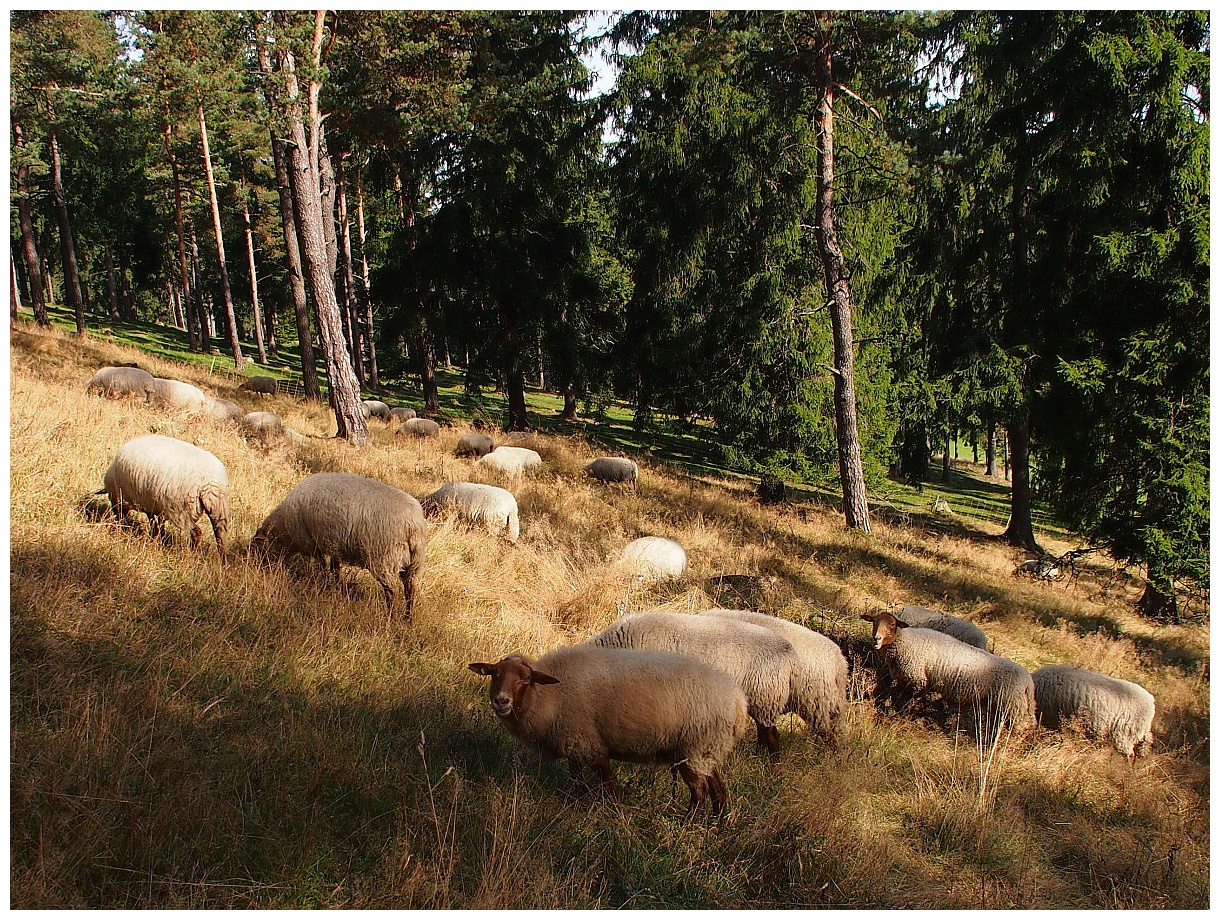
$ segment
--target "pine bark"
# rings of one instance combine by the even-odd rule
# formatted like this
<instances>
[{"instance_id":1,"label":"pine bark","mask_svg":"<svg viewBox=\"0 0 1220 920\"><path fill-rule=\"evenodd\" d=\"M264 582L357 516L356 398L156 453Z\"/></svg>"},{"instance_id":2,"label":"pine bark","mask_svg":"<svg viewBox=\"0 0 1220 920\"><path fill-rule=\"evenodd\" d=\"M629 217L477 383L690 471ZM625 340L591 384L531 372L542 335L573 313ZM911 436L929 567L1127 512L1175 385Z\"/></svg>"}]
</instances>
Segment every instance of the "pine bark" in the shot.
<instances>
[{"instance_id":1,"label":"pine bark","mask_svg":"<svg viewBox=\"0 0 1220 920\"><path fill-rule=\"evenodd\" d=\"M440 412L438 386L435 371L435 350L432 336L425 323L421 322L416 343L416 350L419 359L422 389L424 400L425 414L434 415Z\"/></svg>"},{"instance_id":2,"label":"pine bark","mask_svg":"<svg viewBox=\"0 0 1220 920\"><path fill-rule=\"evenodd\" d=\"M1032 528L1032 506L1030 484L1030 416L1026 409L1017 415L1010 423L1007 429L1012 458L1011 514L1008 525L1001 537L1008 543L1035 552L1041 552Z\"/></svg>"},{"instance_id":3,"label":"pine bark","mask_svg":"<svg viewBox=\"0 0 1220 920\"><path fill-rule=\"evenodd\" d=\"M376 354L373 311L371 297L370 275L366 244L363 191L361 178L358 170L356 182L357 204L357 225L362 273L361 301L367 333L368 373L369 385L376 390L380 388Z\"/></svg>"},{"instance_id":4,"label":"pine bark","mask_svg":"<svg viewBox=\"0 0 1220 920\"><path fill-rule=\"evenodd\" d=\"M996 474L996 430L994 422L989 422L987 426L985 458L986 458L986 464L985 475L990 478L994 478Z\"/></svg>"},{"instance_id":5,"label":"pine bark","mask_svg":"<svg viewBox=\"0 0 1220 920\"><path fill-rule=\"evenodd\" d=\"M51 159L52 195L59 234L62 265L63 263L65 293L74 313L77 336L84 336L86 332L83 300L76 251L62 175L62 164L58 143L57 130L52 126L49 133L49 144ZM48 118L54 125L54 111L52 105L50 88L47 92Z\"/></svg>"},{"instance_id":6,"label":"pine bark","mask_svg":"<svg viewBox=\"0 0 1220 920\"><path fill-rule=\"evenodd\" d=\"M241 351L235 311L227 268L220 211L210 153L209 142L204 108L201 102L197 107L206 182L208 187L214 232L216 240L222 297L226 313L227 334L231 351L235 362L235 369L239 371L244 367L244 359Z\"/></svg>"},{"instance_id":7,"label":"pine bark","mask_svg":"<svg viewBox=\"0 0 1220 920\"><path fill-rule=\"evenodd\" d=\"M51 326L46 305L44 283L33 221L31 200L32 186L29 167L23 164L17 168L17 193L15 197L18 212L22 254L25 262L32 307L37 324L46 327ZM21 149L24 145L23 130L20 124L12 122L16 148Z\"/></svg>"},{"instance_id":8,"label":"pine bark","mask_svg":"<svg viewBox=\"0 0 1220 920\"><path fill-rule=\"evenodd\" d=\"M306 134L294 56L285 41L277 45L280 68L285 80L285 97L282 101L289 132L288 149L296 194L294 202L306 269L318 316L328 377L331 403L336 418L337 434L359 448L371 440L361 411L359 387L343 344L342 330L332 273L328 272L328 258L318 175L311 161L311 146ZM321 127L316 107L317 81L310 85L310 127L316 140ZM324 11L319 11L315 21L315 65L319 54ZM278 11L274 15L276 23L282 25L287 15Z\"/></svg>"},{"instance_id":9,"label":"pine bark","mask_svg":"<svg viewBox=\"0 0 1220 920\"><path fill-rule=\"evenodd\" d=\"M344 300L344 308L349 323L354 370L359 381L364 384L366 380L365 366L363 358L365 331L361 328L362 312L359 308L355 285L355 276L352 261L350 218L347 200L345 174L340 155L336 172L336 198L338 210L338 264L341 272Z\"/></svg>"},{"instance_id":10,"label":"pine bark","mask_svg":"<svg viewBox=\"0 0 1220 920\"><path fill-rule=\"evenodd\" d=\"M167 157L170 165L174 190L175 218L177 233L177 244L182 293L188 337L188 345L191 351L202 351L204 342L202 317L194 294L186 251L186 241L185 224L183 213L183 197L178 166L172 147L172 130L168 100L165 104L165 118L163 136Z\"/></svg>"},{"instance_id":11,"label":"pine bark","mask_svg":"<svg viewBox=\"0 0 1220 920\"><path fill-rule=\"evenodd\" d=\"M21 305L16 270L16 261L10 258L10 276L11 284L10 288L11 306L11 321L16 322L19 317L19 310Z\"/></svg>"},{"instance_id":12,"label":"pine bark","mask_svg":"<svg viewBox=\"0 0 1220 920\"><path fill-rule=\"evenodd\" d=\"M834 92L832 50L832 34L828 14L819 14L822 29L816 42L816 57L819 100L816 119L819 138L817 154L818 170L816 235L822 258L827 296L830 301L834 349L834 397L840 478L843 492L843 509L847 527L867 532L871 530L858 432L854 374L852 307L845 260L838 240L834 210Z\"/></svg>"}]
</instances>

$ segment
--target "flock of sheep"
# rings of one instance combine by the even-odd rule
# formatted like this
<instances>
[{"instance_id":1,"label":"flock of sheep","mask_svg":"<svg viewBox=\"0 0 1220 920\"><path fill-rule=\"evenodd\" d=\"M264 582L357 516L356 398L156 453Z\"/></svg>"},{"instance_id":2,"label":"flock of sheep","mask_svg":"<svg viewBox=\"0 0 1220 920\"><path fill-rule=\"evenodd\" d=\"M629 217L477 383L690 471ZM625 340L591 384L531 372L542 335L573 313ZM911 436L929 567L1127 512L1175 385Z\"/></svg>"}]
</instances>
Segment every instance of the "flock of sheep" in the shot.
<instances>
[{"instance_id":1,"label":"flock of sheep","mask_svg":"<svg viewBox=\"0 0 1220 920\"><path fill-rule=\"evenodd\" d=\"M520 655L468 665L471 671L490 678L491 707L507 731L548 758L566 757L577 779L583 767L594 767L606 791L614 793L611 760L669 763L690 789L689 817L710 797L713 813L723 812L728 797L718 766L754 722L759 749L778 757L777 721L785 712L798 714L814 737L832 745L847 701L848 662L836 641L796 623L754 611L715 608L692 614L655 610L628 614L585 642L551 651L535 661ZM976 728L994 736L1004 724L1017 733L1076 724L1130 758L1152 746L1153 696L1135 683L1064 665L1049 665L1031 674L1017 663L987 651L988 639L975 624L922 607L862 614L872 624L873 646L881 656L876 696L899 705L932 693L975 718ZM514 543L520 536L519 509L509 489L472 482L449 482L421 500L377 479L346 473L317 473L300 481L266 517L251 540L250 553L260 561L296 553L321 560L336 574L341 563L366 569L382 587L390 614L401 582L404 616L410 618L426 553L426 513L449 511ZM104 490L119 521L131 508L146 513L152 534L167 538L162 525L169 522L197 548L201 540L200 517L209 517L223 562L229 519L229 479L221 461L198 446L153 433L123 443L104 476ZM87 390L116 398L134 395L154 405L186 408L237 421L248 438L300 437L270 412L250 412L179 381L157 378L135 367L107 367L88 381ZM639 578L677 578L686 571L686 551L672 538L646 536L627 545L619 562ZM495 446L490 435L476 430L459 439L456 455L476 458L476 465L515 477L541 469L541 455L525 447ZM399 435L436 436L437 423L372 399L364 404L369 416L400 423ZM585 466L585 474L600 481L632 484L638 479L638 465L626 458L600 457Z\"/></svg>"}]
</instances>

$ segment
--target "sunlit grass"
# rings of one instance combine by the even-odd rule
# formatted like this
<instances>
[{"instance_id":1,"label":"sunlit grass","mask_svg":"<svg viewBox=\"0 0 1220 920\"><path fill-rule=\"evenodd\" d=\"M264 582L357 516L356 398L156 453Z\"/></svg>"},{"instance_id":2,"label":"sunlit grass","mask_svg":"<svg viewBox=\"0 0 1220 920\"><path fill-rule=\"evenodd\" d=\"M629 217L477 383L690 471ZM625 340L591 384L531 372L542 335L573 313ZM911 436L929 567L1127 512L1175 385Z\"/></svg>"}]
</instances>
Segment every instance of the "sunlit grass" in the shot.
<instances>
[{"instance_id":1,"label":"sunlit grass","mask_svg":"<svg viewBox=\"0 0 1220 920\"><path fill-rule=\"evenodd\" d=\"M1204 627L1156 627L1131 612L1141 586L1097 564L1072 584L1020 581L1011 575L1018 554L992 539L998 525L877 522L872 535L846 533L836 512L810 499L764 508L733 475L690 476L643 454L637 487L604 487L579 474L602 448L580 437L538 433L528 441L545 457L544 472L511 484L522 511L522 537L516 547L448 517L433 520L414 622L387 619L379 588L366 572L345 568L337 585L304 560L265 570L240 557L263 516L305 475L340 469L380 478L421 497L447 480L482 476L472 463L452 456L464 419L433 440L405 442L374 420L371 445L358 451L337 440L328 408L247 395L200 364L182 364L94 337L84 340L22 326L12 332L10 463L11 906L30 908L683 908L1202 908L1209 902L1208 633ZM542 764L497 725L468 662L515 652L536 654L589 636L629 609L711 607L712 576L730 573L773 577L758 606L859 646L866 632L858 613L882 604L919 603L977 621L999 651L1031 669L1057 660L1138 680L1158 696L1155 754L1131 766L1113 750L1058 732L986 746L934 708L895 716L854 693L836 750L814 744L795 717L781 723L783 758L774 766L744 743L725 764L731 815L724 825L682 822L686 791L663 767L618 765L623 801L576 795L563 764ZM216 453L232 477L234 563L221 567L209 536L199 554L88 518L79 511L121 442L152 430L175 435ZM254 408L273 408L307 440L266 449L244 443L232 425L84 395L83 384L99 364L130 361ZM691 572L679 582L648 586L617 574L611 562L631 538L670 535L686 546Z\"/></svg>"}]
</instances>

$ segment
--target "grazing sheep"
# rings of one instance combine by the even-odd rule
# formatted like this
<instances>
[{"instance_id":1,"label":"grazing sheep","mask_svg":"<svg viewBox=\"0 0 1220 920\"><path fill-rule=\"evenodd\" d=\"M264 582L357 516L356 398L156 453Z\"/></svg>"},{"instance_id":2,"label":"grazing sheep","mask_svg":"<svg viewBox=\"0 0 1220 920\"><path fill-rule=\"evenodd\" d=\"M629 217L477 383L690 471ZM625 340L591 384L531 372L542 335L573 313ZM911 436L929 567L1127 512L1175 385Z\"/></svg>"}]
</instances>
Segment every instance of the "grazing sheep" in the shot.
<instances>
[{"instance_id":1,"label":"grazing sheep","mask_svg":"<svg viewBox=\"0 0 1220 920\"><path fill-rule=\"evenodd\" d=\"M154 405L178 409L203 409L211 397L197 387L178 380L154 377L150 385L149 402Z\"/></svg>"},{"instance_id":2,"label":"grazing sheep","mask_svg":"<svg viewBox=\"0 0 1220 920\"><path fill-rule=\"evenodd\" d=\"M553 650L535 663L521 656L509 656L494 664L477 662L468 665L473 672L492 678L488 696L499 721L511 734L549 759L567 757L574 779L582 766L593 766L608 794L617 796L610 760L672 763L690 790L689 820L710 793L713 814L722 814L728 797L717 767L748 728L745 698L728 673L673 654L578 646Z\"/></svg>"},{"instance_id":3,"label":"grazing sheep","mask_svg":"<svg viewBox=\"0 0 1220 920\"><path fill-rule=\"evenodd\" d=\"M424 418L411 418L404 421L396 434L400 436L410 435L420 438L435 437L439 435L440 427L436 421Z\"/></svg>"},{"instance_id":4,"label":"grazing sheep","mask_svg":"<svg viewBox=\"0 0 1220 920\"><path fill-rule=\"evenodd\" d=\"M627 483L635 483L638 479L638 465L630 459L617 457L598 457L585 466L584 471L586 475L604 482Z\"/></svg>"},{"instance_id":5,"label":"grazing sheep","mask_svg":"<svg viewBox=\"0 0 1220 920\"><path fill-rule=\"evenodd\" d=\"M86 389L87 394L97 393L110 398L121 398L127 396L135 396L148 401L154 378L150 373L139 368L124 366L112 366L99 369L87 382Z\"/></svg>"},{"instance_id":6,"label":"grazing sheep","mask_svg":"<svg viewBox=\"0 0 1220 920\"><path fill-rule=\"evenodd\" d=\"M542 469L542 457L535 451L528 448L508 446L499 446L478 460L477 465L484 469L510 477L514 477Z\"/></svg>"},{"instance_id":7,"label":"grazing sheep","mask_svg":"<svg viewBox=\"0 0 1220 920\"><path fill-rule=\"evenodd\" d=\"M385 402L377 400L362 400L362 406L369 411L365 416L366 418L371 417L377 418L383 421L388 425L391 420L391 409Z\"/></svg>"},{"instance_id":8,"label":"grazing sheep","mask_svg":"<svg viewBox=\"0 0 1220 920\"><path fill-rule=\"evenodd\" d=\"M651 536L637 539L629 543L624 549L620 557L619 564L625 567L633 574L641 578L656 580L668 578L679 578L685 573L687 564L686 553L680 544L669 538Z\"/></svg>"},{"instance_id":9,"label":"grazing sheep","mask_svg":"<svg viewBox=\"0 0 1220 920\"><path fill-rule=\"evenodd\" d=\"M462 518L472 523L483 523L493 535L503 533L510 542L516 543L519 537L519 516L517 502L511 492L495 486L465 482L449 482L422 500L422 507L428 512L450 508L456 509Z\"/></svg>"},{"instance_id":10,"label":"grazing sheep","mask_svg":"<svg viewBox=\"0 0 1220 920\"><path fill-rule=\"evenodd\" d=\"M246 438L269 442L283 436L286 429L277 413L269 411L257 411L246 414L239 419L239 427Z\"/></svg>"},{"instance_id":11,"label":"grazing sheep","mask_svg":"<svg viewBox=\"0 0 1220 920\"><path fill-rule=\"evenodd\" d=\"M390 415L391 421L397 421L400 423L416 417L416 411L408 407L395 407L390 410Z\"/></svg>"},{"instance_id":12,"label":"grazing sheep","mask_svg":"<svg viewBox=\"0 0 1220 920\"><path fill-rule=\"evenodd\" d=\"M931 629L947 634L967 644L986 651L988 647L988 639L981 629L968 621L920 606L909 605L902 608L897 617L912 627Z\"/></svg>"},{"instance_id":13,"label":"grazing sheep","mask_svg":"<svg viewBox=\"0 0 1220 920\"><path fill-rule=\"evenodd\" d=\"M891 613L883 611L875 614L861 614L863 619L872 622L874 647L881 652L893 683L905 691L916 693L937 692L949 702L977 709L986 724L979 727L987 731L1005 721L1014 732L1024 732L1033 726L1035 710L1034 687L1028 671L1015 662L976 648L937 630L910 627Z\"/></svg>"},{"instance_id":14,"label":"grazing sheep","mask_svg":"<svg viewBox=\"0 0 1220 920\"><path fill-rule=\"evenodd\" d=\"M837 724L846 704L848 673L847 662L836 641L794 622L753 611L714 608L700 612L702 616L719 617L749 623L769 629L788 641L796 652L797 666L792 673L792 679L786 711L795 713L805 721L813 734L833 742L836 735Z\"/></svg>"},{"instance_id":15,"label":"grazing sheep","mask_svg":"<svg viewBox=\"0 0 1220 920\"><path fill-rule=\"evenodd\" d=\"M1116 749L1133 761L1136 755L1149 753L1153 742L1152 723L1155 713L1155 700L1151 693L1136 683L1098 673L1063 665L1049 665L1035 671L1032 676L1038 720L1045 727L1055 729L1077 716L1083 720L1085 731L1089 737L1111 741Z\"/></svg>"},{"instance_id":16,"label":"grazing sheep","mask_svg":"<svg viewBox=\"0 0 1220 920\"><path fill-rule=\"evenodd\" d=\"M239 405L229 400L221 398L211 398L203 405L203 412L211 417L222 421L240 419L246 414L245 410Z\"/></svg>"},{"instance_id":17,"label":"grazing sheep","mask_svg":"<svg viewBox=\"0 0 1220 920\"><path fill-rule=\"evenodd\" d=\"M460 457L482 457L492 452L495 448L493 441L488 435L478 432L471 432L462 436L456 445L455 456Z\"/></svg>"},{"instance_id":18,"label":"grazing sheep","mask_svg":"<svg viewBox=\"0 0 1220 920\"><path fill-rule=\"evenodd\" d=\"M745 694L750 718L756 723L759 749L766 748L774 757L779 752L779 741L775 727L778 717L787 710L794 678L798 665L792 644L772 630L746 622L665 611L649 611L625 615L602 632L587 640L587 644L599 647L663 651L681 655L721 669L731 675Z\"/></svg>"},{"instance_id":19,"label":"grazing sheep","mask_svg":"<svg viewBox=\"0 0 1220 920\"><path fill-rule=\"evenodd\" d=\"M222 462L206 450L167 436L151 434L132 439L120 447L104 476L104 491L108 494L115 517L122 521L131 507L148 515L152 532L166 540L167 536L162 530L162 521L168 521L189 538L192 550L199 547L202 533L197 520L205 513L211 522L219 555L223 561L225 557L224 541L229 521L229 478Z\"/></svg>"},{"instance_id":20,"label":"grazing sheep","mask_svg":"<svg viewBox=\"0 0 1220 920\"><path fill-rule=\"evenodd\" d=\"M239 386L239 390L271 397L277 393L277 382L275 378L268 376L252 376Z\"/></svg>"},{"instance_id":21,"label":"grazing sheep","mask_svg":"<svg viewBox=\"0 0 1220 920\"><path fill-rule=\"evenodd\" d=\"M395 577L401 580L404 593L404 618L410 619L425 557L426 523L419 502L412 496L379 480L348 473L318 473L303 479L263 521L250 544L251 551L263 557L296 553L324 560L337 577L340 562L368 570L383 588L388 612L394 612Z\"/></svg>"}]
</instances>

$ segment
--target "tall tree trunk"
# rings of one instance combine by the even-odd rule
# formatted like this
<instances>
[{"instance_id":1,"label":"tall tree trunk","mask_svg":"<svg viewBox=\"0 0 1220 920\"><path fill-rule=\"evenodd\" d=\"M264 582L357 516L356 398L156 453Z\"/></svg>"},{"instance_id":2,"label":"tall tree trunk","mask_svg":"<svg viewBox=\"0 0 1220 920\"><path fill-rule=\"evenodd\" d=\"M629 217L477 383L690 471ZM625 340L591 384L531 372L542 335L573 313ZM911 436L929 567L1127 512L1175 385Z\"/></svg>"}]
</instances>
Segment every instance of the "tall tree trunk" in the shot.
<instances>
[{"instance_id":1,"label":"tall tree trunk","mask_svg":"<svg viewBox=\"0 0 1220 920\"><path fill-rule=\"evenodd\" d=\"M258 362L265 365L268 361L258 291L258 279L251 221L248 200L248 191L243 163L241 167L242 201L242 212L251 286L253 329L258 357Z\"/></svg>"},{"instance_id":2,"label":"tall tree trunk","mask_svg":"<svg viewBox=\"0 0 1220 920\"><path fill-rule=\"evenodd\" d=\"M425 322L421 321L417 336L416 351L419 357L422 389L423 393L425 414L434 415L440 412L438 386L435 371L435 351L432 336Z\"/></svg>"},{"instance_id":3,"label":"tall tree trunk","mask_svg":"<svg viewBox=\"0 0 1220 920\"><path fill-rule=\"evenodd\" d=\"M44 294L47 305L58 303L55 293L54 277L47 251L53 248L54 236L49 228L44 228L44 235L43 244L40 251L41 263L41 275L44 285Z\"/></svg>"},{"instance_id":4,"label":"tall tree trunk","mask_svg":"<svg viewBox=\"0 0 1220 920\"><path fill-rule=\"evenodd\" d=\"M566 383L563 388L564 407L560 418L565 421L574 422L578 421L577 404L576 392L572 383Z\"/></svg>"},{"instance_id":5,"label":"tall tree trunk","mask_svg":"<svg viewBox=\"0 0 1220 920\"><path fill-rule=\"evenodd\" d=\"M310 146L302 116L300 88L295 71L295 58L285 41L276 45L282 75L285 79L285 97L282 107L289 130L290 144L288 150L294 175L296 217L303 247L304 260L316 306L322 338L332 406L336 417L337 434L358 447L368 443L369 435L361 409L359 387L343 344L341 324L333 281L333 273L329 273L323 214L319 194L319 179L310 162ZM315 20L315 73L319 60L325 11L318 11ZM315 105L311 104L311 128L315 138L322 127ZM286 20L284 11L274 13L275 22L282 27ZM315 80L311 85L309 95L311 102L316 99L318 86Z\"/></svg>"},{"instance_id":6,"label":"tall tree trunk","mask_svg":"<svg viewBox=\"0 0 1220 920\"><path fill-rule=\"evenodd\" d=\"M16 270L16 263L14 259L10 259L10 273L11 285L10 289L11 305L11 320L15 322L19 319L19 311L21 304L20 295Z\"/></svg>"},{"instance_id":7,"label":"tall tree trunk","mask_svg":"<svg viewBox=\"0 0 1220 920\"><path fill-rule=\"evenodd\" d=\"M1030 485L1030 417L1027 409L1021 411L1008 425L1008 439L1011 446L1012 460L1011 515L1007 528L1001 537L1008 543L1036 552L1042 552L1033 532L1032 519L1032 499Z\"/></svg>"},{"instance_id":8,"label":"tall tree trunk","mask_svg":"<svg viewBox=\"0 0 1220 920\"><path fill-rule=\"evenodd\" d=\"M376 390L380 388L376 354L373 310L372 306L369 265L367 255L363 195L361 176L358 170L356 180L357 202L357 223L362 274L361 301L367 333L368 373L369 385Z\"/></svg>"},{"instance_id":9,"label":"tall tree trunk","mask_svg":"<svg viewBox=\"0 0 1220 920\"><path fill-rule=\"evenodd\" d=\"M200 283L201 271L201 261L195 225L193 218L188 226L191 255L189 281L190 288L195 294L197 319L199 324L200 349L208 353L211 349L211 341L214 318Z\"/></svg>"},{"instance_id":10,"label":"tall tree trunk","mask_svg":"<svg viewBox=\"0 0 1220 920\"><path fill-rule=\"evenodd\" d=\"M17 168L17 194L15 198L18 211L22 253L24 258L31 303L36 322L39 326L50 327L50 322L45 299L45 290L32 215L30 170L28 165L22 164ZM24 147L23 129L18 123L12 122L16 148L20 151Z\"/></svg>"},{"instance_id":11,"label":"tall tree trunk","mask_svg":"<svg viewBox=\"0 0 1220 920\"><path fill-rule=\"evenodd\" d=\"M847 528L871 531L857 424L857 410L854 383L854 362L851 300L845 261L838 241L834 210L834 88L832 62L832 13L819 13L822 29L817 39L816 55L819 101L816 118L818 137L817 238L823 262L826 292L831 304L831 315L834 344L834 398L840 475L843 493L843 508Z\"/></svg>"},{"instance_id":12,"label":"tall tree trunk","mask_svg":"<svg viewBox=\"0 0 1220 920\"><path fill-rule=\"evenodd\" d=\"M106 315L112 322L118 322L118 289L115 283L115 256L112 252L108 243L106 249Z\"/></svg>"},{"instance_id":13,"label":"tall tree trunk","mask_svg":"<svg viewBox=\"0 0 1220 920\"><path fill-rule=\"evenodd\" d=\"M510 357L505 367L506 379L505 386L508 416L505 428L510 431L529 431L525 390L525 373L520 361Z\"/></svg>"},{"instance_id":14,"label":"tall tree trunk","mask_svg":"<svg viewBox=\"0 0 1220 920\"><path fill-rule=\"evenodd\" d=\"M177 244L182 293L185 311L185 320L188 336L188 346L191 351L201 351L205 345L202 336L202 318L195 298L187 259L185 223L183 212L183 197L178 166L172 145L172 125L169 104L166 100L164 114L163 141L170 166L174 191L175 218L177 233Z\"/></svg>"},{"instance_id":15,"label":"tall tree trunk","mask_svg":"<svg viewBox=\"0 0 1220 920\"><path fill-rule=\"evenodd\" d=\"M122 319L127 322L135 322L138 318L133 291L129 280L130 272L130 255L125 249L120 252L120 271L119 275L120 301L120 311Z\"/></svg>"},{"instance_id":16,"label":"tall tree trunk","mask_svg":"<svg viewBox=\"0 0 1220 920\"><path fill-rule=\"evenodd\" d=\"M65 293L74 313L77 336L84 336L86 332L84 306L75 247L67 201L62 179L62 166L56 129L52 127L49 134L49 143L51 163L52 195L60 239L61 258L63 264ZM51 90L47 89L48 120L54 125L54 112L51 100Z\"/></svg>"},{"instance_id":17,"label":"tall tree trunk","mask_svg":"<svg viewBox=\"0 0 1220 920\"><path fill-rule=\"evenodd\" d=\"M197 108L206 181L209 193L214 231L216 239L221 291L225 309L228 340L234 358L236 370L241 371L245 363L241 350L235 310L227 268L220 211L210 153L208 134L203 104L199 103Z\"/></svg>"},{"instance_id":18,"label":"tall tree trunk","mask_svg":"<svg viewBox=\"0 0 1220 920\"><path fill-rule=\"evenodd\" d=\"M363 356L365 332L361 327L362 313L359 308L356 291L352 255L350 224L343 157L337 157L336 183L336 196L338 211L338 262L342 278L345 302L344 307L349 319L351 333L353 364L358 379L362 384L366 381L365 366Z\"/></svg>"},{"instance_id":19,"label":"tall tree trunk","mask_svg":"<svg viewBox=\"0 0 1220 920\"><path fill-rule=\"evenodd\" d=\"M985 475L990 478L994 478L996 474L996 427L994 422L988 421L987 425L986 440L986 449L985 451L986 463Z\"/></svg>"}]
</instances>

